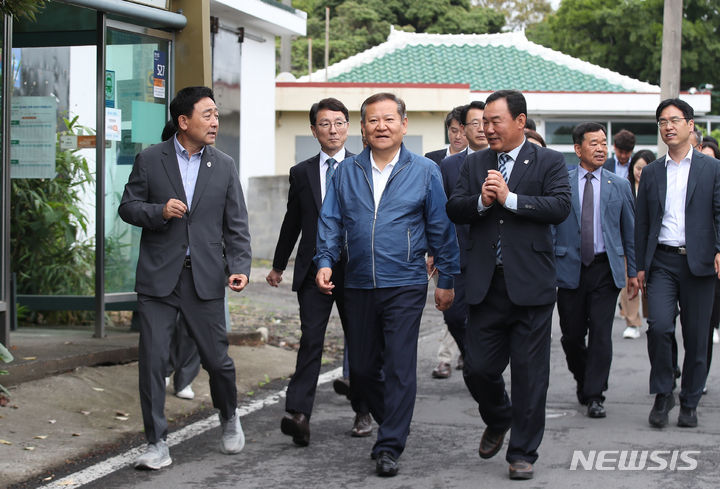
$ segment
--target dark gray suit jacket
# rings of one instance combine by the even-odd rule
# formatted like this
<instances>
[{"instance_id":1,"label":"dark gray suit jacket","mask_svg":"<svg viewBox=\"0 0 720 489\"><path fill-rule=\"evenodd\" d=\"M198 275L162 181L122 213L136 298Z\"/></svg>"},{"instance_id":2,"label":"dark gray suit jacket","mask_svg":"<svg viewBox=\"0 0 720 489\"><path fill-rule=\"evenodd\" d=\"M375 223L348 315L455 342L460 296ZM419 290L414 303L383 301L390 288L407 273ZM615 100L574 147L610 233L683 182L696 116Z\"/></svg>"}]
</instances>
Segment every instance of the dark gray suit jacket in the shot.
<instances>
[{"instance_id":1,"label":"dark gray suit jacket","mask_svg":"<svg viewBox=\"0 0 720 489\"><path fill-rule=\"evenodd\" d=\"M481 214L477 210L482 185L490 169L498 170L497 153L489 148L468 155L461 168L457 183L447 204L447 214L455 224L470 224L470 232L466 272L466 295L468 304L478 304L484 300L494 273L498 238L502 237L502 255L508 295L513 304L521 306L535 306L551 304L556 300L554 251L551 225L562 223L570 213L571 197L568 174L562 154L550 149L539 147L526 141L518 154L508 184L509 190L517 194L517 211L511 211L496 202Z\"/></svg>"},{"instance_id":2,"label":"dark gray suit jacket","mask_svg":"<svg viewBox=\"0 0 720 489\"><path fill-rule=\"evenodd\" d=\"M237 171L233 159L210 145L205 147L200 165L192 203L188 214L181 219L163 220L162 209L169 199L175 198L187 203L174 145L174 138L150 147L138 154L124 191L119 210L120 217L128 223L142 228L135 292L156 297L167 297L177 284L188 245L191 253L193 278L198 296L204 300L224 298L228 274L250 274L251 254L247 211Z\"/></svg>"},{"instance_id":3,"label":"dark gray suit jacket","mask_svg":"<svg viewBox=\"0 0 720 489\"><path fill-rule=\"evenodd\" d=\"M714 274L714 258L716 253L720 252L720 162L693 149L687 187L685 210L685 233L688 267L695 276L708 276ZM643 169L637 196L635 232L636 260L639 271L649 271L657 245L665 208L667 189L667 173L665 163L665 155Z\"/></svg>"}]
</instances>

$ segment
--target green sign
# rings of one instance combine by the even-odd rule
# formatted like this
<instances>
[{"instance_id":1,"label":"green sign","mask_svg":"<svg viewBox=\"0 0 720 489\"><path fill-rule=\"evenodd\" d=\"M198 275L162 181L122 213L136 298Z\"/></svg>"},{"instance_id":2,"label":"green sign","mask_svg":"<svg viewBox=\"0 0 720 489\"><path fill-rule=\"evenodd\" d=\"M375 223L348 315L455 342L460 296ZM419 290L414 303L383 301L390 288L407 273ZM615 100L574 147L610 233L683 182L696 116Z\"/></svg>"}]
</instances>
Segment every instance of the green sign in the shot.
<instances>
[{"instance_id":1,"label":"green sign","mask_svg":"<svg viewBox=\"0 0 720 489\"><path fill-rule=\"evenodd\" d=\"M106 70L105 83L105 106L109 108L115 108L115 71L111 70Z\"/></svg>"}]
</instances>

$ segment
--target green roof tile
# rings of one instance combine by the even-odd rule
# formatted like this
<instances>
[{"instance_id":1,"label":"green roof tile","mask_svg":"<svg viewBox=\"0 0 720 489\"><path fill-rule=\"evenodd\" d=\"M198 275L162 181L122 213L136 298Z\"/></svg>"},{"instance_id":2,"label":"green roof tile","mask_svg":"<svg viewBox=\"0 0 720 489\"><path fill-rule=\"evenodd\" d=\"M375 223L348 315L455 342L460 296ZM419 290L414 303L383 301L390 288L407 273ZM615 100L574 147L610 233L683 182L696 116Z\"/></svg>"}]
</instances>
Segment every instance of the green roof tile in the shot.
<instances>
[{"instance_id":1,"label":"green roof tile","mask_svg":"<svg viewBox=\"0 0 720 489\"><path fill-rule=\"evenodd\" d=\"M336 82L384 83L468 83L472 91L492 91L504 88L526 91L547 91L580 92L588 91L629 92L626 88L603 79L567 67L514 47L485 45L410 45L353 68L329 80Z\"/></svg>"}]
</instances>

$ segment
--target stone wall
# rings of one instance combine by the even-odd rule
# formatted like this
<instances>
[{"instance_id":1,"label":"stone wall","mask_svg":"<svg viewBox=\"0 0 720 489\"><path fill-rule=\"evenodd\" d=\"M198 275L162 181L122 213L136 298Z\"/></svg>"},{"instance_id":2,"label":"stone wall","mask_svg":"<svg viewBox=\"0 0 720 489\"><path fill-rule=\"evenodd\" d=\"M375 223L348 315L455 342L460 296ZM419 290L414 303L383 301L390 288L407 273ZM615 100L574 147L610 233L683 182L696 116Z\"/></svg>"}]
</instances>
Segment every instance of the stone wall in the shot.
<instances>
[{"instance_id":1,"label":"stone wall","mask_svg":"<svg viewBox=\"0 0 720 489\"><path fill-rule=\"evenodd\" d=\"M274 176L268 176L250 177L248 185L247 202L253 259L265 259L272 260L280 229L286 209L289 184L288 175L278 175Z\"/></svg>"}]
</instances>

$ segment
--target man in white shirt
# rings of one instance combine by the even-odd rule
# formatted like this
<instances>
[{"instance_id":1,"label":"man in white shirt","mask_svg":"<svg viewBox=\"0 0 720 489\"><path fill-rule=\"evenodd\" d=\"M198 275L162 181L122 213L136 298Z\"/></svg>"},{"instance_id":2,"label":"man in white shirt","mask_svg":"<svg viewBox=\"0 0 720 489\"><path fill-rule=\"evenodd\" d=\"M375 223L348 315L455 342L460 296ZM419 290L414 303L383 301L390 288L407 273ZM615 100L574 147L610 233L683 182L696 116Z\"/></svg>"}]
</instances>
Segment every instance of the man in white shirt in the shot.
<instances>
[{"instance_id":1,"label":"man in white shirt","mask_svg":"<svg viewBox=\"0 0 720 489\"><path fill-rule=\"evenodd\" d=\"M639 284L648 299L648 351L651 365L650 380L650 394L656 394L655 402L649 416L649 424L660 429L668 424L668 414L674 405L673 385L672 340L674 336L676 308L679 302L685 356L683 364L678 427L697 427L696 409L706 378L707 347L715 278L720 273L720 164L692 148L688 138L694 127L692 106L679 99L668 99L661 102L655 114L662 139L668 147L668 154L645 167L638 192L636 219L636 252Z\"/></svg>"}]
</instances>

